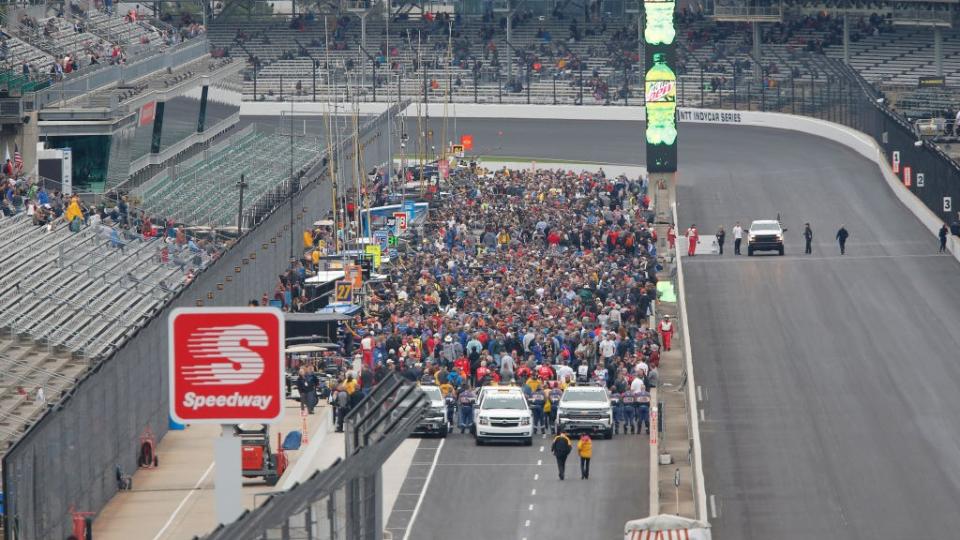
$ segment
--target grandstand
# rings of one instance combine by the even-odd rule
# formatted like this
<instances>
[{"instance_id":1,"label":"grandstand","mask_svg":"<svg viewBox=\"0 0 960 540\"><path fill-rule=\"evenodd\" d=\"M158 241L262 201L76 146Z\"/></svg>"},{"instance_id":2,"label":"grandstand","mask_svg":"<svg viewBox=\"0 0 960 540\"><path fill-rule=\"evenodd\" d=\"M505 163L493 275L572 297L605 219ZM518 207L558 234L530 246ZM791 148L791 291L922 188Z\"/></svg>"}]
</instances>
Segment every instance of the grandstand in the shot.
<instances>
[{"instance_id":1,"label":"grandstand","mask_svg":"<svg viewBox=\"0 0 960 540\"><path fill-rule=\"evenodd\" d=\"M119 224L106 222L71 232L65 222L57 221L49 228L35 225L30 217L22 214L0 220L0 269L7 277L0 291L0 316L3 332L0 342L0 447L5 448L51 403L55 403L96 360L107 355L149 318L189 281L189 275L209 263L214 247L208 246L209 251L165 242L158 238L145 239Z\"/></svg>"},{"instance_id":2,"label":"grandstand","mask_svg":"<svg viewBox=\"0 0 960 540\"><path fill-rule=\"evenodd\" d=\"M390 54L386 54L387 22L377 7L364 14L311 15L298 19L283 16L232 20L228 17L212 22L208 35L213 45L232 56L256 60L258 68L248 70L242 85L245 100L373 99L373 63L377 64L378 101L393 101L399 96L442 101L449 90L453 102L526 102L528 66L532 103L578 103L582 85L585 103L627 100L642 104L636 60L642 52L636 41L636 16L625 11L585 23L582 11L568 12L562 19L550 12L538 17L525 7L515 11L508 44L505 13L495 13L492 19L464 15L454 20L452 41L454 63L447 62L448 26L442 22L400 17L389 22ZM753 47L749 18L717 17L684 9L679 16L678 62L689 89L698 87L701 69L708 82L716 76L720 92L732 90L734 76L744 85L784 85L788 80L815 77L822 85L831 72L827 60L847 61L868 81L885 89L915 87L919 78L938 74L937 50L938 46L946 86L960 85L960 32L943 26L955 13L935 3L918 3L908 14L895 2L852 3L847 9L837 3L787 1L778 4L777 17L760 16L761 47ZM845 53L843 13L849 13L849 39ZM577 40L571 40L573 19L578 19ZM368 55L359 51L364 37ZM931 15L916 15L925 6ZM578 69L582 61L583 81Z\"/></svg>"},{"instance_id":3,"label":"grandstand","mask_svg":"<svg viewBox=\"0 0 960 540\"><path fill-rule=\"evenodd\" d=\"M244 207L246 219L266 208L271 208L289 193L290 165L287 157L291 152L291 138L275 134L266 134L256 131L254 126L249 126L209 151L178 166L176 174L166 169L132 192L134 197L144 209L153 214L168 216L179 223L223 228L236 225L240 196L238 185L241 175L245 175ZM319 138L297 137L294 141L292 165L296 173L316 159L321 150Z\"/></svg>"}]
</instances>

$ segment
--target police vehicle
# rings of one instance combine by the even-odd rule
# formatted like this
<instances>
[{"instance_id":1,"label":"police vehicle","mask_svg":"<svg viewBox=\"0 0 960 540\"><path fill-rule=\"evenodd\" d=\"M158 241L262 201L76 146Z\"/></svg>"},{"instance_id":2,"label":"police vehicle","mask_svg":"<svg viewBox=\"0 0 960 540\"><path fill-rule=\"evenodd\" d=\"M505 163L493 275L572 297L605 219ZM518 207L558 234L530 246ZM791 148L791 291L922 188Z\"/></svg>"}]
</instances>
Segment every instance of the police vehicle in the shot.
<instances>
[{"instance_id":1,"label":"police vehicle","mask_svg":"<svg viewBox=\"0 0 960 540\"><path fill-rule=\"evenodd\" d=\"M519 440L528 446L532 445L533 430L532 421L532 414L523 393L516 387L483 387L475 411L475 426L476 444L480 445L489 440Z\"/></svg>"},{"instance_id":2,"label":"police vehicle","mask_svg":"<svg viewBox=\"0 0 960 540\"><path fill-rule=\"evenodd\" d=\"M571 386L566 389L560 401L557 417L557 430L572 433L601 433L607 440L613 437L613 413L609 395L603 386Z\"/></svg>"},{"instance_id":3,"label":"police vehicle","mask_svg":"<svg viewBox=\"0 0 960 540\"><path fill-rule=\"evenodd\" d=\"M447 405L438 386L430 385L422 385L420 388L426 395L430 402L430 406L424 414L423 418L413 431L414 434L435 434L445 438L450 429L450 425L447 414Z\"/></svg>"}]
</instances>

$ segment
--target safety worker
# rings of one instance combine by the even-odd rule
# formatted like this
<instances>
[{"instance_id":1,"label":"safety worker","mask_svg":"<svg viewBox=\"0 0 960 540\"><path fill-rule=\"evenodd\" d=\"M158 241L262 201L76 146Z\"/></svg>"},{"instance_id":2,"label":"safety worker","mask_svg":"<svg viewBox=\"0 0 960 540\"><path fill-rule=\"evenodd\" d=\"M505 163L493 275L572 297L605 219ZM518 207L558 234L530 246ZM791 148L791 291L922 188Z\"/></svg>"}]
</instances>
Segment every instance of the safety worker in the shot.
<instances>
[{"instance_id":1,"label":"safety worker","mask_svg":"<svg viewBox=\"0 0 960 540\"><path fill-rule=\"evenodd\" d=\"M809 223L805 223L805 227L803 233L803 237L805 241L805 254L812 254L812 243L813 233Z\"/></svg>"},{"instance_id":2,"label":"safety worker","mask_svg":"<svg viewBox=\"0 0 960 540\"><path fill-rule=\"evenodd\" d=\"M669 315L665 315L658 325L657 329L661 339L664 349L668 351L671 350L671 343L673 331L673 324Z\"/></svg>"},{"instance_id":3,"label":"safety worker","mask_svg":"<svg viewBox=\"0 0 960 540\"><path fill-rule=\"evenodd\" d=\"M622 395L614 389L610 393L611 410L613 414L613 430L614 434L619 434L620 425L623 420L623 410Z\"/></svg>"},{"instance_id":4,"label":"safety worker","mask_svg":"<svg viewBox=\"0 0 960 540\"><path fill-rule=\"evenodd\" d=\"M533 429L533 433L535 434L538 427L541 429L541 434L546 432L544 416L544 410L546 398L543 388L538 386L536 389L532 390L530 398L530 405L533 415L534 424Z\"/></svg>"},{"instance_id":5,"label":"safety worker","mask_svg":"<svg viewBox=\"0 0 960 540\"><path fill-rule=\"evenodd\" d=\"M696 246L699 242L699 235L695 224L693 224L687 229L688 251L688 256L694 256L695 254Z\"/></svg>"},{"instance_id":6,"label":"safety worker","mask_svg":"<svg viewBox=\"0 0 960 540\"><path fill-rule=\"evenodd\" d=\"M557 418L560 400L563 394L563 388L562 390L563 383L558 383L554 382L551 387L548 393L548 403L550 407L549 421L553 433L557 433Z\"/></svg>"},{"instance_id":7,"label":"safety worker","mask_svg":"<svg viewBox=\"0 0 960 540\"><path fill-rule=\"evenodd\" d=\"M447 414L448 432L452 432L455 419L457 397L453 391L445 393L441 389L444 399ZM449 383L445 383L446 386L450 386Z\"/></svg>"},{"instance_id":8,"label":"safety worker","mask_svg":"<svg viewBox=\"0 0 960 540\"><path fill-rule=\"evenodd\" d=\"M561 481L564 480L565 468L566 461L572 448L572 444L570 439L565 430L555 437L551 446L551 451L554 455L557 461L559 478Z\"/></svg>"},{"instance_id":9,"label":"safety worker","mask_svg":"<svg viewBox=\"0 0 960 540\"><path fill-rule=\"evenodd\" d=\"M716 233L716 237L719 250L719 255L723 255L723 250L725 241L726 233L723 225L720 225Z\"/></svg>"},{"instance_id":10,"label":"safety worker","mask_svg":"<svg viewBox=\"0 0 960 540\"><path fill-rule=\"evenodd\" d=\"M473 409L476 398L476 394L472 391L469 383L464 383L463 387L458 395L458 401L460 413L459 422L460 433L462 434L467 430L471 428L473 424Z\"/></svg>"},{"instance_id":11,"label":"safety worker","mask_svg":"<svg viewBox=\"0 0 960 540\"><path fill-rule=\"evenodd\" d=\"M938 233L939 241L939 249L938 253L946 253L946 248L947 240L949 232L947 225L943 224Z\"/></svg>"},{"instance_id":12,"label":"safety worker","mask_svg":"<svg viewBox=\"0 0 960 540\"><path fill-rule=\"evenodd\" d=\"M638 423L637 421L638 432L643 429L643 426L646 425L646 432L650 434L650 404L651 396L646 390L642 390L636 393L636 401L638 408Z\"/></svg>"},{"instance_id":13,"label":"safety worker","mask_svg":"<svg viewBox=\"0 0 960 540\"><path fill-rule=\"evenodd\" d=\"M624 434L631 433L636 433L637 429L635 424L636 416L636 398L633 392L628 388L621 393L622 412L624 428L623 429Z\"/></svg>"},{"instance_id":14,"label":"safety worker","mask_svg":"<svg viewBox=\"0 0 960 540\"><path fill-rule=\"evenodd\" d=\"M577 444L578 453L580 458L580 463L581 479L589 479L589 474L590 462L592 458L592 440L588 434L582 434Z\"/></svg>"}]
</instances>

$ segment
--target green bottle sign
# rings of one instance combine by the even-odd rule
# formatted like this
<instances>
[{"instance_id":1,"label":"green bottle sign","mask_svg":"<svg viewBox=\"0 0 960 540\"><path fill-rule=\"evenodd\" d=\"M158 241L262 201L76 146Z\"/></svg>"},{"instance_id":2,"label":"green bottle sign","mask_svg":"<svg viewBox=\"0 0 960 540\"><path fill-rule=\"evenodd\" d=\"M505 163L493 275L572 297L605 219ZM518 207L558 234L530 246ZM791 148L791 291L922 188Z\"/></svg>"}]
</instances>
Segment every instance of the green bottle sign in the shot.
<instances>
[{"instance_id":1,"label":"green bottle sign","mask_svg":"<svg viewBox=\"0 0 960 540\"><path fill-rule=\"evenodd\" d=\"M646 22L644 30L644 40L649 45L666 45L674 43L676 31L674 24L675 1L644 1L644 7L646 18Z\"/></svg>"},{"instance_id":2,"label":"green bottle sign","mask_svg":"<svg viewBox=\"0 0 960 540\"><path fill-rule=\"evenodd\" d=\"M666 63L664 53L654 53L653 58L654 65L647 71L645 79L646 114L646 131L647 143L655 145L664 144L671 145L675 143L677 135L675 118L676 104L676 77L672 69Z\"/></svg>"}]
</instances>

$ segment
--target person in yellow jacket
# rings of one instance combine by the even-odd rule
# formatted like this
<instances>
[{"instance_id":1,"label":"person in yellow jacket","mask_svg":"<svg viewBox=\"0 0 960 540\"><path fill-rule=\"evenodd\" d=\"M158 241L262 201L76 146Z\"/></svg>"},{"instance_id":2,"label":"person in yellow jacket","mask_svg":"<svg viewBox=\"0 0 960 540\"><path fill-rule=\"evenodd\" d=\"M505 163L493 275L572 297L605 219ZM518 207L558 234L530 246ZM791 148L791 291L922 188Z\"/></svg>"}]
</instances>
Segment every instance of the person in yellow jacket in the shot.
<instances>
[{"instance_id":1,"label":"person in yellow jacket","mask_svg":"<svg viewBox=\"0 0 960 540\"><path fill-rule=\"evenodd\" d=\"M580 458L580 467L582 479L588 479L590 462L592 457L592 441L588 434L583 434L580 438L577 444L577 447Z\"/></svg>"},{"instance_id":2,"label":"person in yellow jacket","mask_svg":"<svg viewBox=\"0 0 960 540\"><path fill-rule=\"evenodd\" d=\"M79 203L79 199L77 196L73 196L70 202L64 215L66 222L69 223L78 218L83 219L83 214Z\"/></svg>"}]
</instances>

